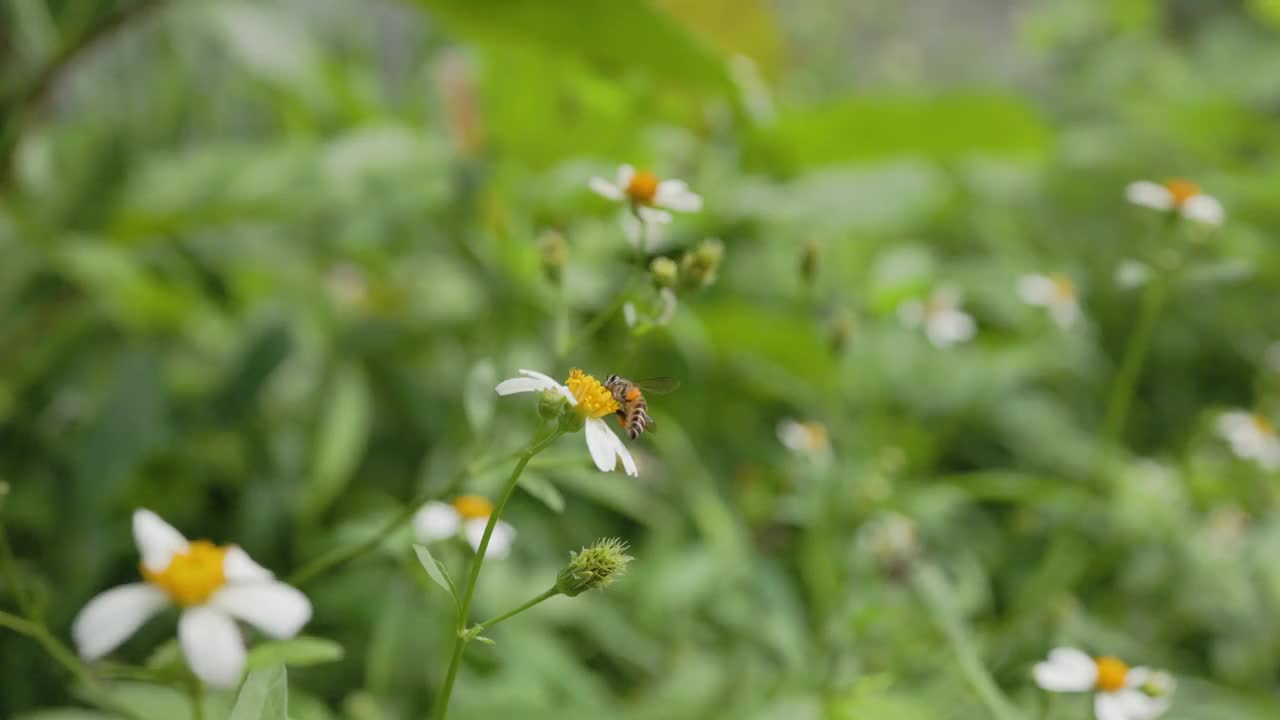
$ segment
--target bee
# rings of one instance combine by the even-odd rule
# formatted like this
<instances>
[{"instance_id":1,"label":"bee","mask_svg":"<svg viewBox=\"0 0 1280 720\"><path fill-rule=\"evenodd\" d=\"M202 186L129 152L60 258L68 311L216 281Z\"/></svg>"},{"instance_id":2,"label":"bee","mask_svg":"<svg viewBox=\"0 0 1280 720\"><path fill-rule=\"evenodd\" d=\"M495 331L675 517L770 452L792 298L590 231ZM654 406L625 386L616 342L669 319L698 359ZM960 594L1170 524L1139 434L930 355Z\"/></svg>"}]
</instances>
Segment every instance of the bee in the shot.
<instances>
[{"instance_id":1,"label":"bee","mask_svg":"<svg viewBox=\"0 0 1280 720\"><path fill-rule=\"evenodd\" d=\"M666 394L676 389L680 385L679 380L667 377L654 378L637 381L628 380L617 375L609 375L604 384L620 406L616 412L620 426L626 430L630 438L635 439L646 430L656 431L655 423L647 411L647 405L642 391L652 392L656 394Z\"/></svg>"}]
</instances>

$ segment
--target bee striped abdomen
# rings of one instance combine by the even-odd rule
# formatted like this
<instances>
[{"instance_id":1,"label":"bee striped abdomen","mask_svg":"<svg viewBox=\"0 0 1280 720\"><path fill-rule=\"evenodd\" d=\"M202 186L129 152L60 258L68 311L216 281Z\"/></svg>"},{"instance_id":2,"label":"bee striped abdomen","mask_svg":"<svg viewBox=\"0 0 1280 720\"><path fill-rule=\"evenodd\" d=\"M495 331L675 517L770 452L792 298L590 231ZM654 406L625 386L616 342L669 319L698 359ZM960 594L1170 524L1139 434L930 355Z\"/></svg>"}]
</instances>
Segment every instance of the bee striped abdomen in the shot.
<instances>
[{"instance_id":1,"label":"bee striped abdomen","mask_svg":"<svg viewBox=\"0 0 1280 720\"><path fill-rule=\"evenodd\" d=\"M643 398L638 398L630 401L624 421L628 434L631 439L635 439L644 431L645 427L651 420L647 413L647 407Z\"/></svg>"}]
</instances>

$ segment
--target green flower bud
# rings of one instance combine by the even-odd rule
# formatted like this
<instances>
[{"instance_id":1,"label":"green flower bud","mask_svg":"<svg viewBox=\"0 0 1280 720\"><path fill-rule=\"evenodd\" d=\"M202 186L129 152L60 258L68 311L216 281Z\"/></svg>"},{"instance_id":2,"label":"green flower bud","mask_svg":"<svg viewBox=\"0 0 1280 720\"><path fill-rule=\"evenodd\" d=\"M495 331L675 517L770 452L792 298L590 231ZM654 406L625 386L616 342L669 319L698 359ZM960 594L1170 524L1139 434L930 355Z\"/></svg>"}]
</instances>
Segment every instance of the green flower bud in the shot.
<instances>
[{"instance_id":1,"label":"green flower bud","mask_svg":"<svg viewBox=\"0 0 1280 720\"><path fill-rule=\"evenodd\" d=\"M909 577L920 554L920 545L916 525L910 518L894 512L887 512L862 528L862 542L885 574L896 579Z\"/></svg>"},{"instance_id":2,"label":"green flower bud","mask_svg":"<svg viewBox=\"0 0 1280 720\"><path fill-rule=\"evenodd\" d=\"M653 259L650 265L650 270L656 285L662 288L667 288L674 287L679 280L679 265L673 260L666 257L658 257Z\"/></svg>"},{"instance_id":3,"label":"green flower bud","mask_svg":"<svg viewBox=\"0 0 1280 720\"><path fill-rule=\"evenodd\" d=\"M539 239L539 250L544 271L550 279L554 281L558 280L560 273L568 258L568 246L562 233L555 230L546 230Z\"/></svg>"},{"instance_id":4,"label":"green flower bud","mask_svg":"<svg viewBox=\"0 0 1280 720\"><path fill-rule=\"evenodd\" d=\"M607 538L598 541L578 552L572 552L568 565L558 573L555 587L561 594L572 597L594 588L606 587L622 575L632 558L625 553L629 546L623 541L616 538Z\"/></svg>"},{"instance_id":5,"label":"green flower bud","mask_svg":"<svg viewBox=\"0 0 1280 720\"><path fill-rule=\"evenodd\" d=\"M561 418L570 408L568 401L559 391L550 388L541 392L537 406L539 416L547 421Z\"/></svg>"},{"instance_id":6,"label":"green flower bud","mask_svg":"<svg viewBox=\"0 0 1280 720\"><path fill-rule=\"evenodd\" d=\"M695 290L705 288L715 282L724 254L724 244L717 238L708 238L693 250L685 253L681 260L681 278L686 289Z\"/></svg>"}]
</instances>

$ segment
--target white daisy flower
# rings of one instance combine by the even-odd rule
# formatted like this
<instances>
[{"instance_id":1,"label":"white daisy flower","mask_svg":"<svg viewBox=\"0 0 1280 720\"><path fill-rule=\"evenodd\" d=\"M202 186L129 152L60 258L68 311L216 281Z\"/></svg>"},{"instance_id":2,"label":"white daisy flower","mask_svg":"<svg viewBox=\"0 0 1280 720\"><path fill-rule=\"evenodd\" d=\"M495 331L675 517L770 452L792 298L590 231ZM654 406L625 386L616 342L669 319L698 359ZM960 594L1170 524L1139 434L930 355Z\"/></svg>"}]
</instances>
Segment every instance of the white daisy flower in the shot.
<instances>
[{"instance_id":1,"label":"white daisy flower","mask_svg":"<svg viewBox=\"0 0 1280 720\"><path fill-rule=\"evenodd\" d=\"M452 538L461 532L473 549L478 550L486 526L493 511L493 505L485 498L473 494L456 497L451 503L435 502L426 503L415 515L413 520L415 535L420 542L429 543ZM517 532L508 522L500 520L495 524L486 553L488 557L501 559L508 556Z\"/></svg>"},{"instance_id":2,"label":"white daisy flower","mask_svg":"<svg viewBox=\"0 0 1280 720\"><path fill-rule=\"evenodd\" d=\"M1229 411L1221 415L1218 422L1219 432L1228 443L1238 458L1253 460L1266 470L1280 469L1280 437L1274 424L1264 415L1242 411Z\"/></svg>"},{"instance_id":3,"label":"white daisy flower","mask_svg":"<svg viewBox=\"0 0 1280 720\"><path fill-rule=\"evenodd\" d=\"M618 170L616 181L612 182L600 177L592 177L588 184L594 192L604 197L626 205L628 212L623 214L622 221L624 233L633 244L644 242L653 243L659 226L670 223L673 219L669 211L684 212L699 212L702 207L702 197L689 190L686 182L675 179L661 180L648 170L637 170L630 165L623 164Z\"/></svg>"},{"instance_id":4,"label":"white daisy flower","mask_svg":"<svg viewBox=\"0 0 1280 720\"><path fill-rule=\"evenodd\" d=\"M973 317L960 309L961 295L953 289L944 288L936 291L925 301L914 300L903 303L898 309L899 318L909 327L923 327L930 342L937 347L944 348L971 340L976 333L976 323Z\"/></svg>"},{"instance_id":5,"label":"white daisy flower","mask_svg":"<svg viewBox=\"0 0 1280 720\"><path fill-rule=\"evenodd\" d=\"M1094 709L1096 720L1153 720L1163 714L1169 706L1169 698L1174 688L1173 679L1168 673L1153 671L1143 667L1131 668L1121 661L1112 657L1093 658L1078 649L1063 647L1052 650L1047 660L1036 664L1033 669L1034 680L1042 689L1053 692L1095 692Z\"/></svg>"},{"instance_id":6,"label":"white daisy flower","mask_svg":"<svg viewBox=\"0 0 1280 720\"><path fill-rule=\"evenodd\" d=\"M1046 308L1053 319L1060 327L1067 328L1076 323L1082 315L1074 282L1066 274L1054 273L1052 274L1031 274L1021 277L1018 282L1018 293L1022 300L1027 304Z\"/></svg>"},{"instance_id":7,"label":"white daisy flower","mask_svg":"<svg viewBox=\"0 0 1280 720\"><path fill-rule=\"evenodd\" d=\"M182 609L177 629L181 647L190 670L206 684L220 688L232 687L240 680L247 651L236 620L247 622L272 638L282 639L294 636L312 616L310 601L297 589L278 581L237 546L217 546L206 540L189 541L153 512L140 508L133 515L133 533L141 558L141 571L145 582L122 585L95 596L79 613L72 624L72 636L82 658L89 662L105 656L132 635L143 623L171 604Z\"/></svg>"},{"instance_id":8,"label":"white daisy flower","mask_svg":"<svg viewBox=\"0 0 1280 720\"><path fill-rule=\"evenodd\" d=\"M1203 193L1196 183L1184 179L1171 179L1161 183L1139 181L1131 183L1126 187L1126 198L1133 204L1166 212L1175 212L1186 218L1211 225L1219 225L1223 222L1225 214L1224 208L1216 198Z\"/></svg>"},{"instance_id":9,"label":"white daisy flower","mask_svg":"<svg viewBox=\"0 0 1280 720\"><path fill-rule=\"evenodd\" d=\"M637 468L634 460L628 449L602 419L613 414L619 409L619 404L607 388L592 376L573 368L564 386L545 374L524 369L519 370L522 376L505 380L498 384L495 389L499 395L542 391L553 389L560 393L583 418L587 447L594 462L601 471L607 472L615 470L619 457L625 470L629 476L637 476Z\"/></svg>"},{"instance_id":10,"label":"white daisy flower","mask_svg":"<svg viewBox=\"0 0 1280 720\"><path fill-rule=\"evenodd\" d=\"M777 426L776 433L780 442L787 448L798 453L820 455L830 452L830 444L828 431L824 424L816 421L808 421L802 422L789 418L780 421Z\"/></svg>"}]
</instances>

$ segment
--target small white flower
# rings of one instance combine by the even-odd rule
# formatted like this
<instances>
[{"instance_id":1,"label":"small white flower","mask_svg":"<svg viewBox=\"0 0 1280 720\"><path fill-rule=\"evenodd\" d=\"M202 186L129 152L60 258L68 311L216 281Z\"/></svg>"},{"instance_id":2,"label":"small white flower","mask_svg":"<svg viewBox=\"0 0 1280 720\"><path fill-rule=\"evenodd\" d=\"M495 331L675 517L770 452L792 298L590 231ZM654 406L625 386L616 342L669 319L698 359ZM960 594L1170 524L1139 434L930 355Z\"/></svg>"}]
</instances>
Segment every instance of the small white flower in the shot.
<instances>
[{"instance_id":1,"label":"small white flower","mask_svg":"<svg viewBox=\"0 0 1280 720\"><path fill-rule=\"evenodd\" d=\"M1168 673L1153 671L1143 667L1129 668L1124 662L1112 657L1093 658L1078 649L1062 647L1051 651L1047 660L1036 664L1033 669L1034 680L1042 689L1052 692L1095 692L1094 707L1096 720L1154 720L1168 709L1170 696L1174 688L1172 677Z\"/></svg>"},{"instance_id":2,"label":"small white flower","mask_svg":"<svg viewBox=\"0 0 1280 720\"><path fill-rule=\"evenodd\" d=\"M1131 259L1124 259L1117 265L1114 276L1115 286L1125 290L1131 290L1145 285L1151 277L1151 269L1147 264Z\"/></svg>"},{"instance_id":3,"label":"small white flower","mask_svg":"<svg viewBox=\"0 0 1280 720\"><path fill-rule=\"evenodd\" d=\"M646 244L642 249L651 250L658 240L658 226L671 223L673 217L669 211L684 212L699 212L702 207L702 198L688 189L687 183L678 179L659 180L655 174L646 170L637 171L632 166L624 164L619 168L615 183L599 177L592 177L589 182L591 189L602 197L627 205L622 217L623 232L633 244Z\"/></svg>"},{"instance_id":4,"label":"small white flower","mask_svg":"<svg viewBox=\"0 0 1280 720\"><path fill-rule=\"evenodd\" d=\"M1219 225L1223 222L1225 214L1224 208L1217 199L1202 192L1198 185L1185 179L1171 179L1161 183L1139 181L1131 183L1126 187L1126 198L1133 204L1166 212L1175 212L1186 218L1211 225Z\"/></svg>"},{"instance_id":5,"label":"small white flower","mask_svg":"<svg viewBox=\"0 0 1280 720\"><path fill-rule=\"evenodd\" d=\"M74 619L71 633L81 657L90 662L106 655L130 637L143 623L171 604L181 608L178 630L180 644L190 670L209 686L224 688L235 686L243 672L246 650L236 619L247 622L274 639L293 637L312 616L311 602L298 590L277 580L237 546L217 546L206 540L188 541L175 529L149 510L139 509L133 515L133 530L145 581L116 587L92 598Z\"/></svg>"},{"instance_id":6,"label":"small white flower","mask_svg":"<svg viewBox=\"0 0 1280 720\"><path fill-rule=\"evenodd\" d=\"M1260 414L1243 411L1230 411L1222 414L1218 422L1219 432L1239 458L1253 460L1266 470L1280 469L1280 438L1274 425L1268 418Z\"/></svg>"},{"instance_id":7,"label":"small white flower","mask_svg":"<svg viewBox=\"0 0 1280 720\"><path fill-rule=\"evenodd\" d=\"M499 395L542 391L553 389L560 393L583 418L587 447L595 465L604 473L615 470L619 457L625 471L629 476L638 476L637 467L629 450L601 418L615 413L620 406L608 389L592 376L573 368L564 386L545 374L524 369L520 370L522 377L510 378L499 383L495 389Z\"/></svg>"},{"instance_id":8,"label":"small white flower","mask_svg":"<svg viewBox=\"0 0 1280 720\"><path fill-rule=\"evenodd\" d=\"M486 526L493 511L493 505L485 498L474 495L465 495L455 498L452 503L432 502L426 503L415 515L413 520L415 535L420 542L430 543L455 537L461 532L473 549L478 550ZM515 529L507 522L500 520L495 524L486 553L488 557L501 559L508 556L516 535Z\"/></svg>"},{"instance_id":9,"label":"small white flower","mask_svg":"<svg viewBox=\"0 0 1280 720\"><path fill-rule=\"evenodd\" d=\"M903 303L898 310L900 320L909 327L923 327L930 342L937 347L944 348L971 340L976 333L976 323L972 316L960 309L961 298L958 292L948 287L936 291L924 302L914 300Z\"/></svg>"},{"instance_id":10,"label":"small white flower","mask_svg":"<svg viewBox=\"0 0 1280 720\"><path fill-rule=\"evenodd\" d=\"M829 434L825 425L816 421L801 422L787 417L779 422L776 429L778 439L787 449L804 454L825 454L830 452Z\"/></svg>"},{"instance_id":11,"label":"small white flower","mask_svg":"<svg viewBox=\"0 0 1280 720\"><path fill-rule=\"evenodd\" d=\"M1021 277L1018 282L1018 292L1022 300L1027 304L1046 308L1053 319L1061 328L1068 328L1081 319L1081 311L1076 288L1071 278L1063 274L1053 274L1032 274Z\"/></svg>"}]
</instances>

